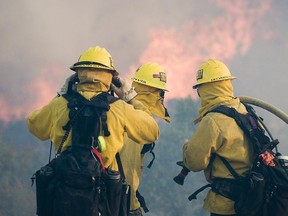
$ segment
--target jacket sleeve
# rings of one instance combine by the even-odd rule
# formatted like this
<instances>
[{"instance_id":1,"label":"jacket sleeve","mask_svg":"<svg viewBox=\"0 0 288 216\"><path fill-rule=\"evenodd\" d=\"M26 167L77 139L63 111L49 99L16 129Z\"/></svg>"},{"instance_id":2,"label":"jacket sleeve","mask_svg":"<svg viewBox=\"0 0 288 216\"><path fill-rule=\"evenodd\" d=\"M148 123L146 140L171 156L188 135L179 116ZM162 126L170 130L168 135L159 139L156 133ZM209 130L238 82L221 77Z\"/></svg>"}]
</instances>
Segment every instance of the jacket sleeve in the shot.
<instances>
[{"instance_id":1,"label":"jacket sleeve","mask_svg":"<svg viewBox=\"0 0 288 216\"><path fill-rule=\"evenodd\" d=\"M210 158L212 153L217 151L218 145L220 138L220 131L213 119L207 116L202 119L199 125L194 134L190 140L184 144L183 149L183 161L186 167L190 170L195 172L200 171L206 169L209 164Z\"/></svg>"},{"instance_id":2,"label":"jacket sleeve","mask_svg":"<svg viewBox=\"0 0 288 216\"><path fill-rule=\"evenodd\" d=\"M146 112L142 110L138 109L134 109L133 105L126 104L125 109L125 130L127 133L128 137L137 143L142 144L152 143L158 139L160 135L160 133L158 125L152 116L151 116Z\"/></svg>"},{"instance_id":3,"label":"jacket sleeve","mask_svg":"<svg viewBox=\"0 0 288 216\"><path fill-rule=\"evenodd\" d=\"M49 104L33 112L27 117L26 122L28 128L30 132L38 138L43 141L48 139L50 138L50 134L52 127L52 121L51 121L53 113L52 114L53 109L51 109L51 108L53 101L53 99Z\"/></svg>"}]
</instances>

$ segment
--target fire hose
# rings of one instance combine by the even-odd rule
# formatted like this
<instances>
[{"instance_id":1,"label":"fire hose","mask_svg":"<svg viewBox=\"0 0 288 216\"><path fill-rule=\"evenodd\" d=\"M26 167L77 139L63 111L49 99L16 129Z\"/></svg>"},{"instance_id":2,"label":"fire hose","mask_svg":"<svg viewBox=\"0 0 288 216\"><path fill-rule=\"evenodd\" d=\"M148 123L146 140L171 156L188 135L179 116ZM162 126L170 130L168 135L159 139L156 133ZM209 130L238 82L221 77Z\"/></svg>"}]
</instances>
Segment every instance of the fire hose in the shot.
<instances>
[{"instance_id":1,"label":"fire hose","mask_svg":"<svg viewBox=\"0 0 288 216\"><path fill-rule=\"evenodd\" d=\"M259 99L254 98L246 96L241 96L239 97L241 102L257 106L261 108L266 110L275 115L282 120L287 124L288 124L288 115L278 108L266 102Z\"/></svg>"},{"instance_id":2,"label":"fire hose","mask_svg":"<svg viewBox=\"0 0 288 216\"><path fill-rule=\"evenodd\" d=\"M240 96L239 98L242 103L251 104L249 105L254 105L263 109L273 114L279 118L287 124L288 124L288 116L285 112L269 103L259 99L251 97L245 96ZM185 167L183 161L178 161L176 164L182 167L182 169L178 175L173 178L173 179L177 184L182 185L184 184L184 181L186 177L190 171L189 169ZM267 127L261 122L267 132L272 139L273 139L271 134ZM283 159L288 160L288 156L283 156L282 160Z\"/></svg>"}]
</instances>

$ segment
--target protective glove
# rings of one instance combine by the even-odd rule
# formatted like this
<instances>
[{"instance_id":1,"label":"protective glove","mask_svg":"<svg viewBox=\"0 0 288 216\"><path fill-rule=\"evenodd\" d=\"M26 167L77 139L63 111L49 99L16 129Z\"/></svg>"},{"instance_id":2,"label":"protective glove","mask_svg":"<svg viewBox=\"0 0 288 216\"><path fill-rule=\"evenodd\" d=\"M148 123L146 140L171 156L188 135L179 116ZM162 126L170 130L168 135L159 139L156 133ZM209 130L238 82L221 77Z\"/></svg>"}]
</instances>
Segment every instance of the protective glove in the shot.
<instances>
[{"instance_id":1,"label":"protective glove","mask_svg":"<svg viewBox=\"0 0 288 216\"><path fill-rule=\"evenodd\" d=\"M111 82L111 87L112 89L118 97L126 102L128 102L132 100L137 94L132 86L126 80L119 77L118 80L121 84L121 85L122 86L118 87L112 83Z\"/></svg>"},{"instance_id":2,"label":"protective glove","mask_svg":"<svg viewBox=\"0 0 288 216\"><path fill-rule=\"evenodd\" d=\"M60 96L67 93L69 87L69 83L75 80L76 80L77 76L76 72L75 74L70 75L65 81L65 82L58 92L56 93Z\"/></svg>"}]
</instances>

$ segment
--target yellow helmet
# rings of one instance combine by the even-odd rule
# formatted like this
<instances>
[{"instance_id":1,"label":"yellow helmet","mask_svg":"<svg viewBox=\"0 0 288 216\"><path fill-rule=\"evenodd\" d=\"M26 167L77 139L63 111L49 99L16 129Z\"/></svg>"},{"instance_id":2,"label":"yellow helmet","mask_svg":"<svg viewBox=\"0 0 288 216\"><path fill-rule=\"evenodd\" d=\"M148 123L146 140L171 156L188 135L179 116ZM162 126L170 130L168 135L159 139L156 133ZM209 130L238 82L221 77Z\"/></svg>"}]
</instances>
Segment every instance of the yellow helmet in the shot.
<instances>
[{"instance_id":1,"label":"yellow helmet","mask_svg":"<svg viewBox=\"0 0 288 216\"><path fill-rule=\"evenodd\" d=\"M161 66L156 63L152 63L151 62L144 64L137 69L134 75L131 79L135 82L145 85L168 91L166 88L166 74L164 70Z\"/></svg>"},{"instance_id":2,"label":"yellow helmet","mask_svg":"<svg viewBox=\"0 0 288 216\"><path fill-rule=\"evenodd\" d=\"M73 64L70 68L71 70L76 71L77 71L78 68L98 68L105 69L111 71L116 72L115 68L114 67L112 58L109 52L104 48L102 48L98 46L94 47L92 47L86 50L79 58L77 63Z\"/></svg>"},{"instance_id":3,"label":"yellow helmet","mask_svg":"<svg viewBox=\"0 0 288 216\"><path fill-rule=\"evenodd\" d=\"M229 70L226 65L222 62L214 59L208 59L207 61L203 62L199 69L198 70L196 76L196 84L192 87L195 89L200 85L206 83L214 82L224 80L232 80L237 78L233 76L232 76Z\"/></svg>"}]
</instances>

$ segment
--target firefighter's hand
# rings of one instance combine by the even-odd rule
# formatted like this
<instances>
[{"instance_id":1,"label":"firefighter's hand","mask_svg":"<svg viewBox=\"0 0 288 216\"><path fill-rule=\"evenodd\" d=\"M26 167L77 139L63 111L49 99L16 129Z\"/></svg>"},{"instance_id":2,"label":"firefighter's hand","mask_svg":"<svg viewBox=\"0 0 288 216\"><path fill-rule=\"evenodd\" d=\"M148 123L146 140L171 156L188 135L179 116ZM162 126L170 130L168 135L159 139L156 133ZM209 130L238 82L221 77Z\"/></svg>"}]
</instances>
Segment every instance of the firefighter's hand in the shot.
<instances>
[{"instance_id":1,"label":"firefighter's hand","mask_svg":"<svg viewBox=\"0 0 288 216\"><path fill-rule=\"evenodd\" d=\"M77 74L76 73L71 75L65 80L65 82L58 92L56 93L60 96L67 93L69 85L69 82L73 80L77 77Z\"/></svg>"},{"instance_id":2,"label":"firefighter's hand","mask_svg":"<svg viewBox=\"0 0 288 216\"><path fill-rule=\"evenodd\" d=\"M112 82L111 87L112 89L118 97L126 102L128 102L132 100L137 94L132 86L126 80L119 77L119 80L121 84L121 87L116 87Z\"/></svg>"}]
</instances>

